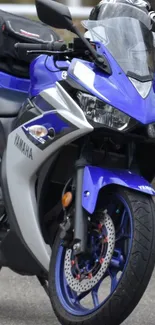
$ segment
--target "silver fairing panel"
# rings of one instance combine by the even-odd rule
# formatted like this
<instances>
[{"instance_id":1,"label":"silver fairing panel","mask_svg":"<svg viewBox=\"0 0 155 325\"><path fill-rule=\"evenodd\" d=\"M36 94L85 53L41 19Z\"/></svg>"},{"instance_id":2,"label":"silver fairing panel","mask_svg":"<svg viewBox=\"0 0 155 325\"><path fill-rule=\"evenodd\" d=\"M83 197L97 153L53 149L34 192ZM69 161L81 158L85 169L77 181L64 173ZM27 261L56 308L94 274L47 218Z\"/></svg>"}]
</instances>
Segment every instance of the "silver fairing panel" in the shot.
<instances>
[{"instance_id":1,"label":"silver fairing panel","mask_svg":"<svg viewBox=\"0 0 155 325\"><path fill-rule=\"evenodd\" d=\"M60 148L65 145L84 135L93 131L92 126L87 121L81 109L60 85L57 83L55 88L51 88L44 91L39 95L47 102L67 121L76 127L75 129L57 139L49 145L43 150L36 146L36 144L32 142L24 131L24 125L15 130L9 135L6 152L6 175L9 193L15 216L25 243L32 253L44 268L48 271L49 266L50 250L43 240L39 222L35 192L36 173L42 164L53 154ZM42 118L46 116L50 112L45 112L42 116ZM35 119L37 125L42 119Z\"/></svg>"}]
</instances>

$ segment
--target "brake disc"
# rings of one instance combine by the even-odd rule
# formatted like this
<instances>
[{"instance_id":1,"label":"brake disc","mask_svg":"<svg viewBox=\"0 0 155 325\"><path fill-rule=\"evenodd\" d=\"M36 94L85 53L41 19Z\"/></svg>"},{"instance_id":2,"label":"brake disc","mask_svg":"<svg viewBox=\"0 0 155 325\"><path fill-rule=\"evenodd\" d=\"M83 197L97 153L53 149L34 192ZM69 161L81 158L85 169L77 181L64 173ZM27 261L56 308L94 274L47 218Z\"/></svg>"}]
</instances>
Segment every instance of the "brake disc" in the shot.
<instances>
[{"instance_id":1,"label":"brake disc","mask_svg":"<svg viewBox=\"0 0 155 325\"><path fill-rule=\"evenodd\" d=\"M90 277L88 276L83 279L82 279L75 277L72 271L72 250L70 249L67 250L65 256L64 269L67 282L70 288L76 292L81 293L90 290L102 279L108 268L111 261L111 259L113 255L115 244L115 228L113 222L111 218L108 214L105 214L103 221L103 226L106 231L108 240L107 239L106 246L106 252L101 264L96 273Z\"/></svg>"}]
</instances>

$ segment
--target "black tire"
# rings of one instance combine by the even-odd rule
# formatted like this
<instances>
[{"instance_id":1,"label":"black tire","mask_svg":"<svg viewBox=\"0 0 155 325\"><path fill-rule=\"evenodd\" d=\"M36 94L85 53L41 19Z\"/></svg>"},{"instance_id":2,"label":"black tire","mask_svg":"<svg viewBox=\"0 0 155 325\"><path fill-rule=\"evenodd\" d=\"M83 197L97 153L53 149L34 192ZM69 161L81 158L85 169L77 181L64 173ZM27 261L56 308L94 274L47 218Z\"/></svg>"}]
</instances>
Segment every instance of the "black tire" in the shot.
<instances>
[{"instance_id":1,"label":"black tire","mask_svg":"<svg viewBox=\"0 0 155 325\"><path fill-rule=\"evenodd\" d=\"M117 325L122 323L131 313L138 303L146 289L154 268L155 256L155 215L154 202L150 196L137 192L118 187L117 190L126 201L132 213L134 233L130 255L126 269L116 289L106 303L96 311L94 313L87 316L77 317L72 315L65 310L60 302L59 298L56 291L55 276L55 269L57 253L60 244L59 233L57 236L52 251L53 251L51 259L49 275L49 285L50 299L55 313L61 324L66 325L110 325Z\"/></svg>"}]
</instances>

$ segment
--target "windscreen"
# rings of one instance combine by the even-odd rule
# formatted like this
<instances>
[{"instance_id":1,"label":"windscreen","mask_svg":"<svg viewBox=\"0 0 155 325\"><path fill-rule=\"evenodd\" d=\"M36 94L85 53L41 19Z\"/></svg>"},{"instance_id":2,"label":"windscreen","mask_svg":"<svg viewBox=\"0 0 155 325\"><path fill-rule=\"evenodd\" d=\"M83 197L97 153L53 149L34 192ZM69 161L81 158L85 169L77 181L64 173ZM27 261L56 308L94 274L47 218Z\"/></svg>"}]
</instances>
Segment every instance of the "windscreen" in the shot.
<instances>
[{"instance_id":1,"label":"windscreen","mask_svg":"<svg viewBox=\"0 0 155 325\"><path fill-rule=\"evenodd\" d=\"M95 21L89 20L81 22L89 32L90 37L92 41L98 41L103 43L126 74L131 77L139 80L144 81L152 80L154 71L154 59L153 36L151 30L151 21L146 12L141 9L128 4L122 3L105 3L102 7L99 16L99 20Z\"/></svg>"}]
</instances>

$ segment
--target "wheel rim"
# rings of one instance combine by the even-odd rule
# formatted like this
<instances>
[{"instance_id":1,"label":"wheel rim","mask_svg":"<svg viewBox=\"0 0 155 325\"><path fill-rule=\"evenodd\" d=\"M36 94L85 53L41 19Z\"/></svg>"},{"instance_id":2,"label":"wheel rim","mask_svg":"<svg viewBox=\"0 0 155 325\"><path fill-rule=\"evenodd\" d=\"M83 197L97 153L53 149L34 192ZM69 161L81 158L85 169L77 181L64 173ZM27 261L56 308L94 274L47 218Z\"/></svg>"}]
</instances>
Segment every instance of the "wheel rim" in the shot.
<instances>
[{"instance_id":1,"label":"wheel rim","mask_svg":"<svg viewBox=\"0 0 155 325\"><path fill-rule=\"evenodd\" d=\"M55 269L55 273L56 287L57 295L63 308L69 313L76 316L85 316L95 312L98 308L102 307L111 296L116 289L124 273L128 263L129 257L131 250L133 235L133 227L132 216L131 212L127 203L123 197L119 195L113 196L107 208L109 213L113 214L115 211L115 220L113 220L115 224L116 234L115 244L114 251L111 261L106 271L106 272L96 285L90 290L81 292L76 292L72 290L67 281L65 271L65 261L66 251L61 245L58 250ZM101 285L105 286L104 284L108 278L110 281L110 292L106 294L108 295L103 297L99 297L99 290L101 290ZM89 300L88 301L88 306L85 305L85 299ZM90 294L91 298L92 305L91 307L90 300ZM116 202L112 204L114 201L114 197ZM121 212L119 207L121 206Z\"/></svg>"}]
</instances>

